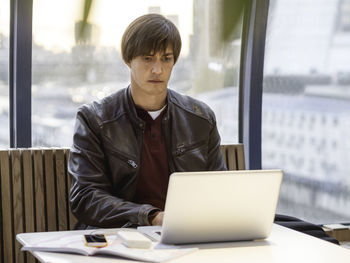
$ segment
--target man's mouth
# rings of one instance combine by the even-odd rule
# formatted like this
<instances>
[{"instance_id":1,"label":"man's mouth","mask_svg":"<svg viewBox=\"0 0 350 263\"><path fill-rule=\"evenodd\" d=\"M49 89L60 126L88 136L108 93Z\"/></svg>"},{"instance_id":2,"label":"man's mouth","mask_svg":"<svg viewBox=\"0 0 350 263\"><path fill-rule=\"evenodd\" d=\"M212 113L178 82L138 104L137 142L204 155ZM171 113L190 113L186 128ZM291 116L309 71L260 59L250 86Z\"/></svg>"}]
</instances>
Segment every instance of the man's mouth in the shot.
<instances>
[{"instance_id":1,"label":"man's mouth","mask_svg":"<svg viewBox=\"0 0 350 263\"><path fill-rule=\"evenodd\" d=\"M164 81L158 80L149 80L148 82L156 84L162 83Z\"/></svg>"}]
</instances>

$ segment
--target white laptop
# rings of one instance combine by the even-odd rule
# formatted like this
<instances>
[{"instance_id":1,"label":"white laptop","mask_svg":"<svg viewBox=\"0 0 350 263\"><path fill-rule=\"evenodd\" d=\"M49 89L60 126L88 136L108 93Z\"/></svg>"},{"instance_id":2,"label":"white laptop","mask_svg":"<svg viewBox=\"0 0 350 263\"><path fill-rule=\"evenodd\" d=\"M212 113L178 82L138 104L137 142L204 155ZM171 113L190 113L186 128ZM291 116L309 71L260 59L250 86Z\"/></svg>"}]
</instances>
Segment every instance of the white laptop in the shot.
<instances>
[{"instance_id":1,"label":"white laptop","mask_svg":"<svg viewBox=\"0 0 350 263\"><path fill-rule=\"evenodd\" d=\"M282 170L243 170L241 171L186 172L173 173L170 177L165 207L163 227L138 227L139 231L160 241L167 244L176 244L229 241L265 239L270 233L275 214L283 174Z\"/></svg>"}]
</instances>

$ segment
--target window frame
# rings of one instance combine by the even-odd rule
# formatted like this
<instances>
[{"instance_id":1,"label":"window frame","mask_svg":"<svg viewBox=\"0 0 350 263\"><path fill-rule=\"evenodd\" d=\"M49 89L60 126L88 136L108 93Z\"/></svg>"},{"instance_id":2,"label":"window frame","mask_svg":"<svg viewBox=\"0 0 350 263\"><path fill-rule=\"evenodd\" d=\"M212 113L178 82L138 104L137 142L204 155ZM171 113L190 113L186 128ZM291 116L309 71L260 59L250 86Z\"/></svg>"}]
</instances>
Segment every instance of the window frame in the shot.
<instances>
[{"instance_id":1,"label":"window frame","mask_svg":"<svg viewBox=\"0 0 350 263\"><path fill-rule=\"evenodd\" d=\"M10 142L10 148L27 148L31 147L31 139L32 135L31 128L31 95L32 49L32 16L33 0L20 1L18 0L10 0L10 44L9 67L9 94Z\"/></svg>"},{"instance_id":2,"label":"window frame","mask_svg":"<svg viewBox=\"0 0 350 263\"><path fill-rule=\"evenodd\" d=\"M247 169L261 169L262 163L261 153L262 113L262 101L263 83L264 61L266 32L269 4L269 0L252 0L247 3L244 12L242 38L241 61L240 73L239 94L239 142L244 144L246 165Z\"/></svg>"}]
</instances>

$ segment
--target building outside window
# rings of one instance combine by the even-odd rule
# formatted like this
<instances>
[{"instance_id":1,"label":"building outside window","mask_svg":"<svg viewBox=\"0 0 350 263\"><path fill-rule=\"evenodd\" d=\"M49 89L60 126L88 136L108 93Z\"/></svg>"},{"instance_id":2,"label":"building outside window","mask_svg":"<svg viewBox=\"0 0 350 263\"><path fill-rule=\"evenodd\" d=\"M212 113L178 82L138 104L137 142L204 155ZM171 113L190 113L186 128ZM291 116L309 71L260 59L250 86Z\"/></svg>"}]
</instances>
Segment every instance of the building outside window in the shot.
<instances>
[{"instance_id":1,"label":"building outside window","mask_svg":"<svg viewBox=\"0 0 350 263\"><path fill-rule=\"evenodd\" d=\"M350 15L349 0L309 0L305 1L283 0L272 0L270 4L266 43L263 90L262 145L262 168L282 168L285 173L277 213L292 215L316 223L348 222L350 218L350 144L349 132L350 120L350 32L347 28Z\"/></svg>"}]
</instances>

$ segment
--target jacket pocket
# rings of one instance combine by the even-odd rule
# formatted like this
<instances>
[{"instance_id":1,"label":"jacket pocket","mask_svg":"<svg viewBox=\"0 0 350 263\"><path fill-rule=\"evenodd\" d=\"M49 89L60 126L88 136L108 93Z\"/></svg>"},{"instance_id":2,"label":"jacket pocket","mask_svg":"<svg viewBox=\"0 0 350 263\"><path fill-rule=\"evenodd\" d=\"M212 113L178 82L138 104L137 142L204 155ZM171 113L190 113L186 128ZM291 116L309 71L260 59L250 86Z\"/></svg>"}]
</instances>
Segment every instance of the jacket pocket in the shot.
<instances>
[{"instance_id":1,"label":"jacket pocket","mask_svg":"<svg viewBox=\"0 0 350 263\"><path fill-rule=\"evenodd\" d=\"M201 171L207 169L208 151L208 145L206 140L203 140L187 145L185 143L177 146L177 148L173 151L173 155L176 169L178 171Z\"/></svg>"},{"instance_id":2,"label":"jacket pocket","mask_svg":"<svg viewBox=\"0 0 350 263\"><path fill-rule=\"evenodd\" d=\"M196 142L190 145L187 145L187 147L184 143L177 146L176 150L174 151L174 155L178 157L183 155L187 153L188 152L194 151L207 143L206 142L205 140L201 140L203 141Z\"/></svg>"}]
</instances>

